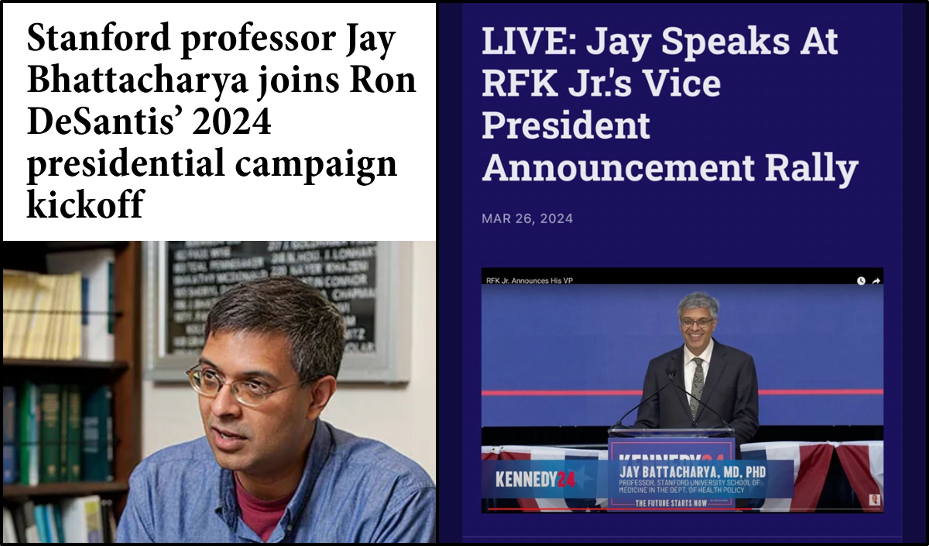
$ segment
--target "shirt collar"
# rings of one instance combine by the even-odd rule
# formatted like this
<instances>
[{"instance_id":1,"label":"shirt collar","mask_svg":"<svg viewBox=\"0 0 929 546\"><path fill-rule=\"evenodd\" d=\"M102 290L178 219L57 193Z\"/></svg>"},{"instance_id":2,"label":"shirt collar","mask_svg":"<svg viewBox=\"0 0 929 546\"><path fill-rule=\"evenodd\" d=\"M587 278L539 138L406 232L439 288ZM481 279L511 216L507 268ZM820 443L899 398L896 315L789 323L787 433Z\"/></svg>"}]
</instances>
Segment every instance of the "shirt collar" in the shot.
<instances>
[{"instance_id":1,"label":"shirt collar","mask_svg":"<svg viewBox=\"0 0 929 546\"><path fill-rule=\"evenodd\" d=\"M313 438L310 445L310 451L302 478L294 494L287 507L278 527L269 539L273 541L274 537L280 533L286 533L292 530L292 522L297 519L306 505L313 491L316 481L332 450L332 439L328 424L317 418ZM236 498L235 489L235 477L232 471L220 468L219 481L219 502L215 511L231 529L235 529L239 518L239 509Z\"/></svg>"},{"instance_id":2,"label":"shirt collar","mask_svg":"<svg viewBox=\"0 0 929 546\"><path fill-rule=\"evenodd\" d=\"M694 355L689 349L685 343L684 348L684 364L685 366L691 363L691 362L696 356L702 359L704 364L708 364L712 355L713 350L714 346L714 341L712 336L710 342L701 355Z\"/></svg>"}]
</instances>

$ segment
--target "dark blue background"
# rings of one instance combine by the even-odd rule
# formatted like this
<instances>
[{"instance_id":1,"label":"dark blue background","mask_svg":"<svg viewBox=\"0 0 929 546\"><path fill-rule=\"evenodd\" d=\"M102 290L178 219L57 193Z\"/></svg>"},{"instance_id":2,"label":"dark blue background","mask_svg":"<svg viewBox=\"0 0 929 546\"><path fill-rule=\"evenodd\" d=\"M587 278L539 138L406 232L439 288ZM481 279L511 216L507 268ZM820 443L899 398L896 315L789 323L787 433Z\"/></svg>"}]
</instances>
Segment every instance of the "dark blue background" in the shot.
<instances>
[{"instance_id":1,"label":"dark blue background","mask_svg":"<svg viewBox=\"0 0 929 546\"><path fill-rule=\"evenodd\" d=\"M786 82L806 82L805 88L786 86L773 96L754 88L750 97L734 93L742 84L746 90L778 66L777 57L728 58L712 71L723 77L725 112L691 99L668 99L682 102L680 137L667 129L657 134L655 158L695 156L699 159L769 151L794 154L821 148L840 151L863 161L849 189L841 192L828 183L656 184L486 184L478 181L489 154L479 136L480 28L481 22L464 16L465 36L461 35L462 8L440 6L440 175L443 242L440 345L444 372L441 376L440 468L452 468L440 494L440 537L444 542L461 536L461 515L470 535L616 536L616 521L611 518L479 515L477 482L479 431L479 281L480 267L505 265L678 266L685 253L695 266L884 266L886 275L885 367L888 510L884 515L796 515L767 518L736 514L713 517L732 535L810 534L859 537L900 534L902 517L896 506L906 508L907 536L925 542L925 5L905 7L904 55L906 187L907 305L902 309L899 104L901 12L899 7L830 6L826 7L612 7L610 12L574 4L554 14L553 8L499 7L467 8L465 16L478 9L495 24L594 25L606 20L643 29L663 27L682 20L688 28L724 31L751 23L790 33L793 52L810 24L838 29L841 55L822 65L792 55L779 73ZM508 209L514 207L574 210L581 220L568 228L531 231L480 227L477 212L489 208ZM623 528L682 528L706 516L639 514L623 520ZM681 231L680 216L684 214L712 220L704 231ZM536 147L521 143L515 147L494 142L494 149L528 158ZM901 457L907 461L907 503L890 489L900 491ZM733 131L740 118L752 129L729 138L717 125ZM905 323L907 358L892 341ZM907 450L902 449L901 406L905 406ZM647 108L650 116L671 106L657 100ZM587 144L584 152L604 156L603 147ZM891 361L906 362L906 397L902 392L902 366ZM890 110L890 118L870 119L876 110ZM577 150L556 149L578 158ZM463 54L464 72L455 75ZM460 484L455 477L464 462Z\"/></svg>"},{"instance_id":2,"label":"dark blue background","mask_svg":"<svg viewBox=\"0 0 929 546\"><path fill-rule=\"evenodd\" d=\"M481 391L560 390L617 390L641 392L648 360L684 344L676 315L678 303L685 294L704 289L720 301L720 316L713 334L715 341L738 348L754 357L759 385L759 422L764 425L883 425L883 398L880 394L835 394L771 395L766 391L786 389L883 389L883 285L838 285L486 285L482 286ZM640 401L640 395L568 396L527 396L483 395L481 426L609 426Z\"/></svg>"}]
</instances>

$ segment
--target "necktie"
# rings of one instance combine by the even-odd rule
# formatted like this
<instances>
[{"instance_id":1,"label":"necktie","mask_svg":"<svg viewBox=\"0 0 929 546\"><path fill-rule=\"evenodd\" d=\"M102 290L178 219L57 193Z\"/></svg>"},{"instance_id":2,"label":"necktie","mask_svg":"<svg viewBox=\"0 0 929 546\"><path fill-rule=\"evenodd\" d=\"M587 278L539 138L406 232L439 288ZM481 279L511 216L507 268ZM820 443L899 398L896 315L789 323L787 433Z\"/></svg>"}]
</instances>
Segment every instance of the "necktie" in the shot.
<instances>
[{"instance_id":1,"label":"necktie","mask_svg":"<svg viewBox=\"0 0 929 546\"><path fill-rule=\"evenodd\" d=\"M698 401L701 397L704 385L704 371L702 365L704 359L698 358L694 358L694 362L696 363L696 370L694 374L691 391L692 397L690 400L690 407L694 418L695 418L698 410Z\"/></svg>"}]
</instances>

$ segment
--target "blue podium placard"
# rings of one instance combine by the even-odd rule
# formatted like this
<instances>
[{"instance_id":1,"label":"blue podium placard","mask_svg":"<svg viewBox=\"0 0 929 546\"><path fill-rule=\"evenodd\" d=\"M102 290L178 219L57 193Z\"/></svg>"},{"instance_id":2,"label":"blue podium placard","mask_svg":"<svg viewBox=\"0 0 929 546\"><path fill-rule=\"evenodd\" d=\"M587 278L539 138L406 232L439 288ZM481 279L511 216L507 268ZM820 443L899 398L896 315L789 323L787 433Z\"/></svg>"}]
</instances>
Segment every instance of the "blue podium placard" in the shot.
<instances>
[{"instance_id":1,"label":"blue podium placard","mask_svg":"<svg viewBox=\"0 0 929 546\"><path fill-rule=\"evenodd\" d=\"M609 441L608 461L641 462L722 461L735 460L735 440L730 437L704 437L712 434L696 429L675 436L673 432L648 429L636 432L626 431L622 433L623 437L612 436ZM734 498L702 498L698 496L688 497L683 494L675 497L676 503L666 502L673 499L662 498L658 488L664 487L660 481L638 484L625 482L645 481L621 477L621 466L610 465L609 508L634 510L671 508L676 509L700 508L705 509L735 509ZM632 496L623 494L630 487L640 492Z\"/></svg>"}]
</instances>

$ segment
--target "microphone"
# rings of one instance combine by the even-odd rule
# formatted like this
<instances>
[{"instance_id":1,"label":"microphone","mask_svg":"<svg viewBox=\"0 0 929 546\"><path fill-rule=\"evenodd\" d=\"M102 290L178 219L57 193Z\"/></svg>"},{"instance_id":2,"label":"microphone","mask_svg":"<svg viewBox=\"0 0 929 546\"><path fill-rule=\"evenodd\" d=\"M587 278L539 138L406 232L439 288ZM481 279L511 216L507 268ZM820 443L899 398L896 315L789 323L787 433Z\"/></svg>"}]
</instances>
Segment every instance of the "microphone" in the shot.
<instances>
[{"instance_id":1,"label":"microphone","mask_svg":"<svg viewBox=\"0 0 929 546\"><path fill-rule=\"evenodd\" d=\"M656 396L663 390L673 382L673 378L675 374L675 370L670 370L670 369L665 371L669 378L669 382L667 383L650 396L644 399L638 404L631 409L623 415L619 421L610 428L620 427L625 428L631 428L627 426L622 424L623 419L647 401L652 398Z\"/></svg>"},{"instance_id":2,"label":"microphone","mask_svg":"<svg viewBox=\"0 0 929 546\"><path fill-rule=\"evenodd\" d=\"M719 418L726 427L731 428L731 426L721 415L708 405L703 402L681 387L675 384L675 386L683 392L689 397L695 400L702 406L708 409ZM694 417L692 415L692 421L695 428L696 426L696 422Z\"/></svg>"}]
</instances>

